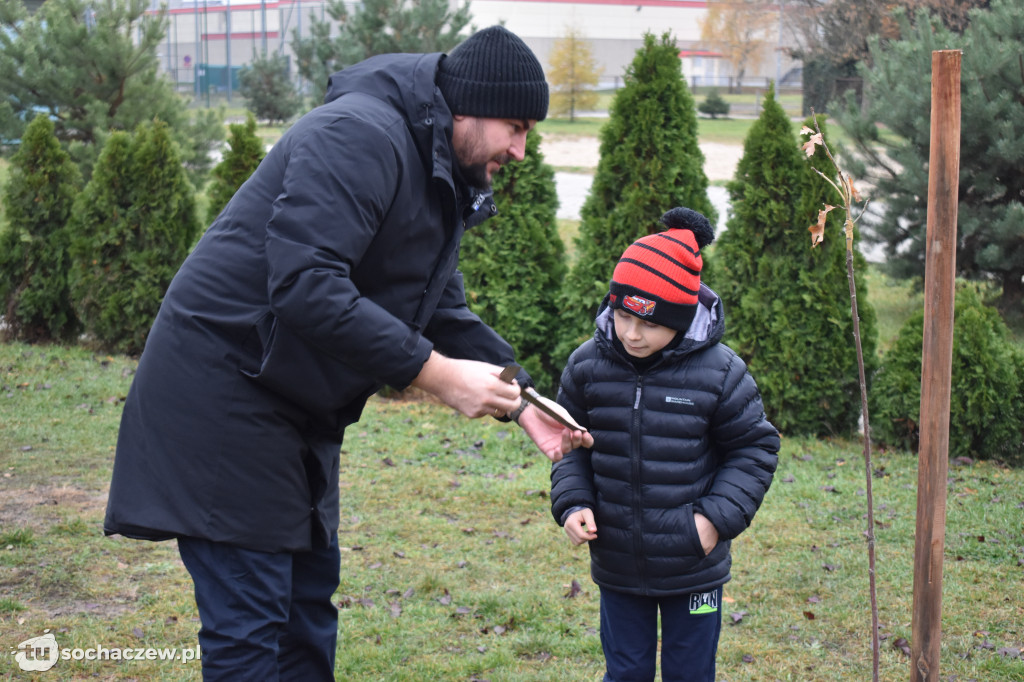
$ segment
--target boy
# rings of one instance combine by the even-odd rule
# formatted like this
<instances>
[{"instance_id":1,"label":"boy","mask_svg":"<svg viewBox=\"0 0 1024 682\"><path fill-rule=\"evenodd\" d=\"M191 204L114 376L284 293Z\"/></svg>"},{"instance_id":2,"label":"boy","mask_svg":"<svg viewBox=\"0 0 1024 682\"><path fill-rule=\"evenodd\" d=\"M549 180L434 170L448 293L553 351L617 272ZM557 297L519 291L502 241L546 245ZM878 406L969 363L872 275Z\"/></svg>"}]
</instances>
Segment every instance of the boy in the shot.
<instances>
[{"instance_id":1,"label":"boy","mask_svg":"<svg viewBox=\"0 0 1024 682\"><path fill-rule=\"evenodd\" d=\"M661 217L668 231L640 238L625 250L614 271L609 292L598 313L596 334L573 353L563 373L557 401L594 436L593 447L575 449L552 467L551 510L575 546L589 542L592 578L600 588L601 640L606 662L605 682L655 680L659 609L662 623L662 680L713 681L721 620L722 587L730 578L730 541L749 525L773 479L780 441L777 431L766 418L757 386L740 358L720 341L724 332L723 308L717 294L700 282L701 249L715 238L709 221L699 213L680 206Z\"/></svg>"}]
</instances>

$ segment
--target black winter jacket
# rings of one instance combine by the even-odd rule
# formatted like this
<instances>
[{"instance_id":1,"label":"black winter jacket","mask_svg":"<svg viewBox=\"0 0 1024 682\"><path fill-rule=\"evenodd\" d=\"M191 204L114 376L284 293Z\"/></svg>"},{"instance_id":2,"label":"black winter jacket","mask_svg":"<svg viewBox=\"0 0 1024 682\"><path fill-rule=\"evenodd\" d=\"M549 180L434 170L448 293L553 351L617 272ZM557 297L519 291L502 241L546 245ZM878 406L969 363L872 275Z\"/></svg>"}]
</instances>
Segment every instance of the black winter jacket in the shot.
<instances>
[{"instance_id":1,"label":"black winter jacket","mask_svg":"<svg viewBox=\"0 0 1024 682\"><path fill-rule=\"evenodd\" d=\"M766 418L759 392L743 361L720 341L724 332L723 310L717 294L702 284L697 315L684 340L641 374L612 344L612 312L605 303L598 314L596 334L573 353L563 373L557 400L594 436L594 448L573 450L551 468L552 513L559 524L574 506L594 509L598 537L590 545L592 579L602 588L638 595L665 596L712 590L730 580L730 541L748 527L773 479L780 441L777 431ZM706 557L694 523L694 512L703 513L719 531L720 542Z\"/></svg>"},{"instance_id":2,"label":"black winter jacket","mask_svg":"<svg viewBox=\"0 0 1024 682\"><path fill-rule=\"evenodd\" d=\"M367 398L385 384L402 389L417 375L434 347L451 356L505 364L514 360L510 346L468 310L456 260L463 231L497 212L489 195L477 195L453 177L452 116L434 81L441 54L377 56L333 75L325 103L293 124L211 226L173 279L150 334L123 411L104 531L157 540L185 534L263 551L300 551L325 542L338 525L338 458L344 428L358 419Z\"/></svg>"}]
</instances>

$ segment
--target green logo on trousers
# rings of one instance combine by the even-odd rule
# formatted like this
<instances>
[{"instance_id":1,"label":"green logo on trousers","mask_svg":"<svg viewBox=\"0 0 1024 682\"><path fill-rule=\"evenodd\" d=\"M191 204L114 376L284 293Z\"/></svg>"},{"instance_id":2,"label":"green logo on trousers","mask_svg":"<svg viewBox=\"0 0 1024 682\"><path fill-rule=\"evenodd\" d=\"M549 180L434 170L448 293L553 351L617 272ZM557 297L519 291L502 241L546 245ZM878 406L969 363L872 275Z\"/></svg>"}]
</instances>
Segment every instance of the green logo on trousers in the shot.
<instances>
[{"instance_id":1,"label":"green logo on trousers","mask_svg":"<svg viewBox=\"0 0 1024 682\"><path fill-rule=\"evenodd\" d=\"M716 589L715 591L703 593L694 593L690 595L689 611L691 615L705 614L717 612L719 607L718 600L718 593Z\"/></svg>"}]
</instances>

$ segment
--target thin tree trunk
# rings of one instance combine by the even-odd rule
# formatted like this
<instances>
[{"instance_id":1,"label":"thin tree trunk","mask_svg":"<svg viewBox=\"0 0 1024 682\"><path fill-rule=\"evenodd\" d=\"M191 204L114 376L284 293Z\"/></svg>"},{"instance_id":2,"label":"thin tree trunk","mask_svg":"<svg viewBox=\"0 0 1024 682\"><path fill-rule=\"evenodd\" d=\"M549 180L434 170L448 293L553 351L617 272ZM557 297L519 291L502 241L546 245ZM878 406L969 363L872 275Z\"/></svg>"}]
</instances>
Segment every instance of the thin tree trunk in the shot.
<instances>
[{"instance_id":1,"label":"thin tree trunk","mask_svg":"<svg viewBox=\"0 0 1024 682\"><path fill-rule=\"evenodd\" d=\"M871 636L873 659L873 681L878 682L880 653L879 634L879 621L876 584L876 565L872 485L873 481L867 388L856 293L853 262L852 239L848 239L846 257L855 343L857 354L863 418L863 453L865 466L867 509L867 527L865 535L867 541L869 566L868 571L872 627Z\"/></svg>"}]
</instances>

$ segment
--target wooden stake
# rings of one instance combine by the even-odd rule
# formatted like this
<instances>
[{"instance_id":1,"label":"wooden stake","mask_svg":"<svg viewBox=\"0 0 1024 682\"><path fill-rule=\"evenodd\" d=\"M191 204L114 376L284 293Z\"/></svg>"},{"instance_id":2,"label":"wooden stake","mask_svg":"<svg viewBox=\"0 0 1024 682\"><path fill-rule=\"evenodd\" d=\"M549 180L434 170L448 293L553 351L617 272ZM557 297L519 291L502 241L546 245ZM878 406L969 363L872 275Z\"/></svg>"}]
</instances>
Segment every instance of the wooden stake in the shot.
<instances>
[{"instance_id":1,"label":"wooden stake","mask_svg":"<svg viewBox=\"0 0 1024 682\"><path fill-rule=\"evenodd\" d=\"M960 88L961 50L942 50L932 52L931 123L923 337L918 491L917 504L912 629L911 682L937 682L939 678L943 555L945 533L953 331L961 101Z\"/></svg>"}]
</instances>

